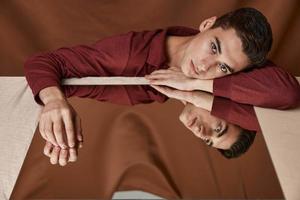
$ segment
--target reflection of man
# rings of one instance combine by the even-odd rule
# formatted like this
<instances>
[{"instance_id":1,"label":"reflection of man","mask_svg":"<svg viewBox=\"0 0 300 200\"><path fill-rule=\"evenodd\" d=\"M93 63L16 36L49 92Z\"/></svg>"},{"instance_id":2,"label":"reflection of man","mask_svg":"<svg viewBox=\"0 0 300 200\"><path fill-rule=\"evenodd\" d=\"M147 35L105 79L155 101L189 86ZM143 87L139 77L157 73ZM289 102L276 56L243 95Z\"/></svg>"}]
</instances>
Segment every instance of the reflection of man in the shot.
<instances>
[{"instance_id":1,"label":"reflection of man","mask_svg":"<svg viewBox=\"0 0 300 200\"><path fill-rule=\"evenodd\" d=\"M210 113L212 106L213 99L214 97L210 94L205 92L199 91L182 91L160 86L152 86L156 89L167 96L171 98L177 99L183 102L185 106L179 118L186 128L187 128L197 137L204 141L208 145L218 149L226 158L234 158L239 156L246 152L252 144L255 137L255 131L248 130L236 125L229 123L224 120L214 116Z\"/></svg>"},{"instance_id":2,"label":"reflection of man","mask_svg":"<svg viewBox=\"0 0 300 200\"><path fill-rule=\"evenodd\" d=\"M144 76L158 69L165 69L169 66L182 69L184 74L193 78L214 78L228 75L241 70L252 64L261 64L270 48L272 39L270 27L263 15L254 9L241 9L234 12L227 17L220 18L223 23L214 17L206 20L200 25L200 31L184 27L170 28L162 30L135 32L104 39L90 46L84 45L68 48L62 48L52 52L38 54L28 59L25 65L25 74L37 102L45 105L40 117L39 128L43 138L55 145L66 148L66 144L62 137L65 130L69 147L74 147L76 140L82 141L80 120L75 111L65 99L70 96L89 97L97 100L128 104L147 103L154 101L163 102L168 98L149 86L127 87L98 87L94 86L84 87L61 87L59 81L63 78L93 76ZM180 73L176 75L176 82L163 83L179 89L188 90L198 89L211 92L216 96L222 96L239 102L270 107L283 108L294 106L298 101L299 96L294 93L300 89L298 83L294 78L277 67L267 65L267 67L237 76L232 76L214 80L203 80L187 78ZM212 113L217 116L221 116L225 121L239 123L236 119L224 114L234 107L223 106L223 109L216 109L212 106ZM151 81L165 81L166 71L158 71L150 75ZM271 86L277 91L285 91L286 99L274 98L278 94L268 90ZM224 102L215 96L214 105ZM177 84L181 78L184 84ZM67 150L61 150L64 157ZM52 151L59 152L58 146ZM71 148L71 152L74 156L76 152ZM252 98L254 92L258 98ZM163 76L161 80L160 72ZM203 71L206 75L202 76Z\"/></svg>"},{"instance_id":3,"label":"reflection of man","mask_svg":"<svg viewBox=\"0 0 300 200\"><path fill-rule=\"evenodd\" d=\"M209 111L204 109L200 107L196 107L195 105L188 103L184 108L180 116L180 120L188 129L192 131L195 136L201 139L209 146L216 148L227 158L234 158L239 156L246 152L253 142L256 134L255 131L250 131L242 128L238 126L227 122L219 118L212 116Z\"/></svg>"}]
</instances>

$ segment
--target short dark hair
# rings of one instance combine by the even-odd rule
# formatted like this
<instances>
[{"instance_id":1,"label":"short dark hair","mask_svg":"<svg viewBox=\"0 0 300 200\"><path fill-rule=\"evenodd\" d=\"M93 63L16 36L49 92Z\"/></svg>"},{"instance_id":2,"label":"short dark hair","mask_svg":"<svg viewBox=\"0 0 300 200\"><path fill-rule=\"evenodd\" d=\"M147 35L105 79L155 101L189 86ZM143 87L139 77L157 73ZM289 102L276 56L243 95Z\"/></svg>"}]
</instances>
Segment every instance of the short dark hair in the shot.
<instances>
[{"instance_id":1,"label":"short dark hair","mask_svg":"<svg viewBox=\"0 0 300 200\"><path fill-rule=\"evenodd\" d=\"M219 152L225 157L229 159L234 158L236 158L247 152L250 147L255 139L256 133L255 131L245 130L247 129L242 129L239 136L238 137L237 141L233 144L232 144L230 148L225 150L223 149L218 149Z\"/></svg>"},{"instance_id":2,"label":"short dark hair","mask_svg":"<svg viewBox=\"0 0 300 200\"><path fill-rule=\"evenodd\" d=\"M218 18L216 20L212 28L220 27L225 30L231 28L235 30L242 43L243 51L247 56L250 62L248 68L251 67L260 66L265 63L267 54L271 49L272 44L273 40L272 31L271 27L266 18L261 12L256 9L252 8L241 8L225 14Z\"/></svg>"}]
</instances>

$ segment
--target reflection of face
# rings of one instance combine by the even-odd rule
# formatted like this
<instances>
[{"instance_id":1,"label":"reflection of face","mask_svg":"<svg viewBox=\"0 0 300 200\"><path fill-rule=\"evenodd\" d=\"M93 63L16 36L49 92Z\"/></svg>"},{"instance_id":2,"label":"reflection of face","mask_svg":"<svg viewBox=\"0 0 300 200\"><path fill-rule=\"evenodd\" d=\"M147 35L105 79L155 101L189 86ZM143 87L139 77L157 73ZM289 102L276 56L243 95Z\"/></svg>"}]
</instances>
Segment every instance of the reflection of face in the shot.
<instances>
[{"instance_id":1,"label":"reflection of face","mask_svg":"<svg viewBox=\"0 0 300 200\"><path fill-rule=\"evenodd\" d=\"M245 68L248 64L248 59L242 48L242 43L240 39L237 35L234 29L230 28L226 30L224 30L220 27L212 29L208 29L213 25L211 23L210 25L200 28L201 32L191 39L187 45L182 59L180 65L183 72L186 76L194 78L203 79L211 79L228 75L235 72L240 71Z\"/></svg>"},{"instance_id":2,"label":"reflection of face","mask_svg":"<svg viewBox=\"0 0 300 200\"><path fill-rule=\"evenodd\" d=\"M198 137L204 141L207 144L216 148L223 149L229 149L233 143L237 140L241 130L241 128L235 125L227 123L227 122L211 115L210 112L204 109L200 108L188 103L183 110L179 118L182 123Z\"/></svg>"}]
</instances>

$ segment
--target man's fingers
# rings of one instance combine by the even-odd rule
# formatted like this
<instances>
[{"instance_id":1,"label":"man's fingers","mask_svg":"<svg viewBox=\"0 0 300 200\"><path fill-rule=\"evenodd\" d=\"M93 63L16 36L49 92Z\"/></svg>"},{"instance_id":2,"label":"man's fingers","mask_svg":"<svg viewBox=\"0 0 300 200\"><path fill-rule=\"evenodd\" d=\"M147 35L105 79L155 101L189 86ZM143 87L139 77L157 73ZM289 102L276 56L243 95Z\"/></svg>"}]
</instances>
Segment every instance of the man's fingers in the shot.
<instances>
[{"instance_id":1,"label":"man's fingers","mask_svg":"<svg viewBox=\"0 0 300 200\"><path fill-rule=\"evenodd\" d=\"M68 150L66 149L61 149L59 155L59 165L64 166L67 164Z\"/></svg>"},{"instance_id":2,"label":"man's fingers","mask_svg":"<svg viewBox=\"0 0 300 200\"><path fill-rule=\"evenodd\" d=\"M76 146L75 148L69 148L69 160L67 161L71 162L75 162L77 160L78 156L78 152L79 148L82 148L83 147L82 143L83 145L83 142L79 141Z\"/></svg>"},{"instance_id":3,"label":"man's fingers","mask_svg":"<svg viewBox=\"0 0 300 200\"><path fill-rule=\"evenodd\" d=\"M58 145L55 139L53 132L52 122L53 121L49 120L45 123L45 128L44 130L47 138L49 142L50 142L54 145L58 146Z\"/></svg>"},{"instance_id":4,"label":"man's fingers","mask_svg":"<svg viewBox=\"0 0 300 200\"><path fill-rule=\"evenodd\" d=\"M163 86L151 85L149 85L158 91L162 93L171 98L174 98L180 100L185 100L191 95L187 95L192 93L188 92L182 91L176 89L172 89L168 87Z\"/></svg>"},{"instance_id":5,"label":"man's fingers","mask_svg":"<svg viewBox=\"0 0 300 200\"><path fill-rule=\"evenodd\" d=\"M169 77L175 74L182 73L180 70L181 69L170 68L168 69L163 69L154 71L150 74L145 76L147 78L154 78L154 76L160 76Z\"/></svg>"},{"instance_id":6,"label":"man's fingers","mask_svg":"<svg viewBox=\"0 0 300 200\"><path fill-rule=\"evenodd\" d=\"M76 136L78 141L83 141L83 136L82 131L81 120L79 116L76 116L75 125L76 132Z\"/></svg>"},{"instance_id":7,"label":"man's fingers","mask_svg":"<svg viewBox=\"0 0 300 200\"><path fill-rule=\"evenodd\" d=\"M167 74L161 73L157 73L159 74L152 74L148 76L144 77L150 80L157 79L168 79L169 77L169 75Z\"/></svg>"},{"instance_id":8,"label":"man's fingers","mask_svg":"<svg viewBox=\"0 0 300 200\"><path fill-rule=\"evenodd\" d=\"M162 85L167 86L166 80L164 79L153 79L149 80L149 83L152 85Z\"/></svg>"},{"instance_id":9,"label":"man's fingers","mask_svg":"<svg viewBox=\"0 0 300 200\"><path fill-rule=\"evenodd\" d=\"M77 159L77 152L75 148L69 148L69 157L68 161L71 162L75 162Z\"/></svg>"},{"instance_id":10,"label":"man's fingers","mask_svg":"<svg viewBox=\"0 0 300 200\"><path fill-rule=\"evenodd\" d=\"M63 127L62 120L60 119L58 119L54 121L53 126L54 133L56 140L58 144L62 149L66 149L67 147L63 139Z\"/></svg>"},{"instance_id":11,"label":"man's fingers","mask_svg":"<svg viewBox=\"0 0 300 200\"><path fill-rule=\"evenodd\" d=\"M83 147L83 142L79 142L78 147L81 148Z\"/></svg>"},{"instance_id":12,"label":"man's fingers","mask_svg":"<svg viewBox=\"0 0 300 200\"><path fill-rule=\"evenodd\" d=\"M167 94L170 90L168 88L156 85L149 85L158 91L162 93Z\"/></svg>"},{"instance_id":13,"label":"man's fingers","mask_svg":"<svg viewBox=\"0 0 300 200\"><path fill-rule=\"evenodd\" d=\"M168 69L168 70L172 70L173 71L182 73L182 72L181 68L175 67L171 67L169 68Z\"/></svg>"},{"instance_id":14,"label":"man's fingers","mask_svg":"<svg viewBox=\"0 0 300 200\"><path fill-rule=\"evenodd\" d=\"M45 155L48 157L50 157L51 153L52 147L54 147L50 142L46 141L44 148L44 152L43 150L44 154Z\"/></svg>"},{"instance_id":15,"label":"man's fingers","mask_svg":"<svg viewBox=\"0 0 300 200\"><path fill-rule=\"evenodd\" d=\"M41 120L39 122L39 131L41 135L43 138L44 139L47 141L48 140L45 133L44 128L45 130L44 126L44 122L45 121Z\"/></svg>"},{"instance_id":16,"label":"man's fingers","mask_svg":"<svg viewBox=\"0 0 300 200\"><path fill-rule=\"evenodd\" d=\"M74 147L75 145L75 136L73 123L70 112L66 112L68 113L64 113L63 117L64 125L65 123L65 128L67 136L68 143L69 147Z\"/></svg>"},{"instance_id":17,"label":"man's fingers","mask_svg":"<svg viewBox=\"0 0 300 200\"><path fill-rule=\"evenodd\" d=\"M163 94L171 98L173 97L172 92L170 92L171 90L166 88L166 87L159 86L155 85L149 85L152 87Z\"/></svg>"},{"instance_id":18,"label":"man's fingers","mask_svg":"<svg viewBox=\"0 0 300 200\"><path fill-rule=\"evenodd\" d=\"M157 70L153 71L150 75L161 74L163 74L167 72L169 70L162 69L161 70ZM148 76L147 74L146 76Z\"/></svg>"},{"instance_id":19,"label":"man's fingers","mask_svg":"<svg viewBox=\"0 0 300 200\"><path fill-rule=\"evenodd\" d=\"M60 147L59 146L55 146L52 151L50 157L50 163L54 165L55 164L57 164L58 160L59 152L60 154Z\"/></svg>"}]
</instances>

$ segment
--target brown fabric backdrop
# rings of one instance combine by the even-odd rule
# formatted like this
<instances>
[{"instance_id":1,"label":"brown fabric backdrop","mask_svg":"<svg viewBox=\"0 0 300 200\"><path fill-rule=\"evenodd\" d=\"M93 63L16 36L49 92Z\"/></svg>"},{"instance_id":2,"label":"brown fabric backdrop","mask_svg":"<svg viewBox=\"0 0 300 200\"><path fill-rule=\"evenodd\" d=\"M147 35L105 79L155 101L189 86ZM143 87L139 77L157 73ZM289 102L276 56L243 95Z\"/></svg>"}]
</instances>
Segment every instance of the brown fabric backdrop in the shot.
<instances>
[{"instance_id":1,"label":"brown fabric backdrop","mask_svg":"<svg viewBox=\"0 0 300 200\"><path fill-rule=\"evenodd\" d=\"M190 198L228 198L282 198L282 193L261 134L259 134L250 152L240 159L229 161L223 158L214 150L208 149L182 126L177 118L183 106L172 100L162 105L156 103L131 107L102 103L87 99L70 98L71 102L82 118L85 138L84 146L80 153L78 162L64 167L52 166L42 153L43 141L38 132L36 132L12 195L12 199L37 198L110 198L114 190L140 189L169 198L175 197ZM299 54L300 42L297 37L300 32L300 5L297 0L238 1L234 0L220 1L188 0L184 1L162 0L141 1L137 0L105 0L101 1L67 0L63 1L53 0L38 1L4 0L0 4L0 76L23 76L22 64L28 56L38 51L52 50L60 47L81 44L89 44L104 37L133 30L142 30L177 25L197 27L204 18L220 14L240 7L249 6L257 8L266 15L272 25L274 36L274 43L270 57L275 62L294 75L300 75Z\"/></svg>"}]
</instances>

